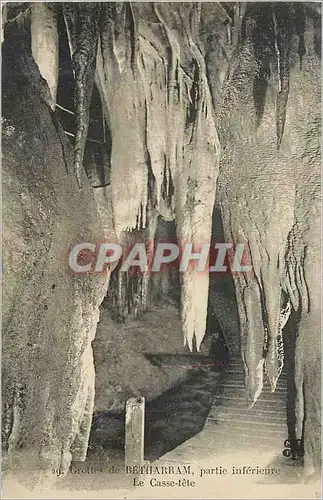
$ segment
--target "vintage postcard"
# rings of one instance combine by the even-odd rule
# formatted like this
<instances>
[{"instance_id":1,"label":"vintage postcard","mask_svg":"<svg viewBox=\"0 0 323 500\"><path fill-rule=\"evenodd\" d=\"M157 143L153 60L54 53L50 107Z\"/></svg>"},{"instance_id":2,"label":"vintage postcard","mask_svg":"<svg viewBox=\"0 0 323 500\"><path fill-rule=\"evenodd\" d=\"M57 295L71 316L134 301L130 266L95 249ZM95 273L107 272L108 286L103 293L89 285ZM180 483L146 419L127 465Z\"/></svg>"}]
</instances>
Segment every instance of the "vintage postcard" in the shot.
<instances>
[{"instance_id":1,"label":"vintage postcard","mask_svg":"<svg viewBox=\"0 0 323 500\"><path fill-rule=\"evenodd\" d=\"M3 252L2 374L2 498L176 499L322 498L321 477L321 83L321 2L135 2L7 2L1 2L2 32L2 228Z\"/></svg>"}]
</instances>

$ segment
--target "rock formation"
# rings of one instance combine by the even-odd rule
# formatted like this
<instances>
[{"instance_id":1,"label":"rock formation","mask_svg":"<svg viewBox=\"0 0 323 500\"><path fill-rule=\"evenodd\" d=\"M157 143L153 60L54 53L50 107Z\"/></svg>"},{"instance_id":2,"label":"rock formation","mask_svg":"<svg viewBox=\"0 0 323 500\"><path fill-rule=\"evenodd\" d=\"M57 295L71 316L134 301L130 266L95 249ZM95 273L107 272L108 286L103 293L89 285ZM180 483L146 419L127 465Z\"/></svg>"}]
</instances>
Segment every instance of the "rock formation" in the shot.
<instances>
[{"instance_id":1,"label":"rock formation","mask_svg":"<svg viewBox=\"0 0 323 500\"><path fill-rule=\"evenodd\" d=\"M164 3L14 3L6 5L3 48L4 251L3 404L3 446L10 465L48 471L55 466L66 470L72 459L85 459L94 399L94 365L91 345L99 318L99 307L107 293L110 270L103 276L72 276L68 269L68 251L76 242L111 240L125 244L131 240L155 241L158 220L174 222L178 245L190 242L196 249L211 241L214 206L222 222L225 241L247 243L253 267L252 276L232 273L237 301L228 298L235 309L227 332L235 347L240 343L249 405L253 405L261 392L264 373L268 376L274 391L284 360L282 330L290 312L299 314L295 364L297 435L304 438L308 474L320 468L320 247L318 235L320 226L320 8L316 3ZM205 333L209 295L216 311L216 277L192 269L180 276L180 305L183 339L190 350L199 349ZM58 115L59 61L63 50L68 51L73 71L73 109L67 110L73 133ZM128 278L116 270L116 306L136 292L138 309L147 309L147 296L158 288L158 278L138 276L125 299L120 290ZM94 92L99 96L101 140L91 137ZM91 187L99 172L94 143L102 156L103 183ZM228 304L224 285L222 299Z\"/></svg>"}]
</instances>

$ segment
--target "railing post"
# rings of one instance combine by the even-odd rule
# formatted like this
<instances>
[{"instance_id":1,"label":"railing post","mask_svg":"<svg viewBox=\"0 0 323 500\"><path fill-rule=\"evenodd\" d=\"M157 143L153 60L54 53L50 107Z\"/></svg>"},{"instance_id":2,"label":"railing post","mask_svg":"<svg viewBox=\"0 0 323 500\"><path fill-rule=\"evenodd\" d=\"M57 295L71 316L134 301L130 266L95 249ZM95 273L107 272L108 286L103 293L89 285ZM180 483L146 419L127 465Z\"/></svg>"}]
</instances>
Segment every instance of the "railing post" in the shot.
<instances>
[{"instance_id":1,"label":"railing post","mask_svg":"<svg viewBox=\"0 0 323 500\"><path fill-rule=\"evenodd\" d=\"M144 464L144 428L145 406L145 397L132 397L127 400L126 405L125 434L125 465L140 465Z\"/></svg>"}]
</instances>

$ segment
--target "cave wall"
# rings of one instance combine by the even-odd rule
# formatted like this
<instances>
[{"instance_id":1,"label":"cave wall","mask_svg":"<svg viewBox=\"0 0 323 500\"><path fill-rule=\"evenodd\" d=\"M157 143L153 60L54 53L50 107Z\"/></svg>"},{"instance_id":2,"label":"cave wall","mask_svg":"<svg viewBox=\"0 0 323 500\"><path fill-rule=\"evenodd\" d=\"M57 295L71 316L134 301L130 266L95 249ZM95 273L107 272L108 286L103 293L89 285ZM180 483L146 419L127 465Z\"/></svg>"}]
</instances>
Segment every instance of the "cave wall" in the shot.
<instances>
[{"instance_id":1,"label":"cave wall","mask_svg":"<svg viewBox=\"0 0 323 500\"><path fill-rule=\"evenodd\" d=\"M68 255L72 245L80 241L94 241L103 239L108 220L99 215L93 192L83 174L84 190L79 190L72 168L72 148L62 132L48 103L48 90L28 49L24 32L20 39L16 31L14 36L7 35L3 45L3 81L2 102L3 124L3 257L4 261L2 361L3 443L7 464L20 470L51 472L53 468L68 469L72 457L79 460L85 457L94 401L94 370L91 343L95 335L99 314L99 307L107 291L108 274L92 277L72 276L68 267Z\"/></svg>"},{"instance_id":2,"label":"cave wall","mask_svg":"<svg viewBox=\"0 0 323 500\"><path fill-rule=\"evenodd\" d=\"M318 13L312 12L304 19L303 38L287 24L291 21L289 6L278 4L275 10L270 7L250 6L245 18L244 34L239 55L232 63L223 87L222 97L216 109L222 150L218 188L218 203L220 204L226 241L247 243L253 270L252 275L233 273L241 328L242 356L245 364L246 384L250 405L254 403L261 392L264 376L268 376L274 390L284 362L284 348L282 338L282 329L291 309L300 313L296 350L296 389L295 411L297 416L296 432L299 439L305 434L305 457L309 470L320 469L320 412L318 408L321 396L320 385L320 294L319 290L321 245L319 239L321 195L320 111L321 95L320 83L321 67L317 36ZM284 16L285 30L284 50L280 51L280 72L276 60L270 57L270 38L273 34L274 25L270 28L271 15ZM261 55L262 43L267 38L267 55ZM261 98L256 93L258 85L266 86ZM263 71L266 60L268 65L266 78ZM266 26L261 24L262 15L266 20ZM304 50L300 52L301 41ZM258 17L258 25L253 21Z\"/></svg>"}]
</instances>

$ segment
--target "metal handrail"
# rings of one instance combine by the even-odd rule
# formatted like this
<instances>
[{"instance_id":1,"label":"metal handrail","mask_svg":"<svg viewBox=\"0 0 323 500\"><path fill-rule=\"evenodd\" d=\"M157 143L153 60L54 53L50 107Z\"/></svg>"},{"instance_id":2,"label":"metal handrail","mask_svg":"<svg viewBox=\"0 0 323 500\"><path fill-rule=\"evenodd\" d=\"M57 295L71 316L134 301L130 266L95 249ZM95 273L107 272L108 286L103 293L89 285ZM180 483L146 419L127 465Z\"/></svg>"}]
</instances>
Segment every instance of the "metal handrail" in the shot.
<instances>
[{"instance_id":1,"label":"metal handrail","mask_svg":"<svg viewBox=\"0 0 323 500\"><path fill-rule=\"evenodd\" d=\"M75 112L74 112L70 110L69 110L61 105L57 103L55 103L55 106L61 110L65 112L74 116L76 116ZM90 122L96 123L100 123L100 121L99 120L91 119L90 118Z\"/></svg>"},{"instance_id":2,"label":"metal handrail","mask_svg":"<svg viewBox=\"0 0 323 500\"><path fill-rule=\"evenodd\" d=\"M95 144L100 144L101 146L105 144L103 141L95 140L96 139L87 138L86 141L88 142L97 143ZM68 136L75 138L75 134L73 134L69 132L64 129L63 128L64 133Z\"/></svg>"}]
</instances>

